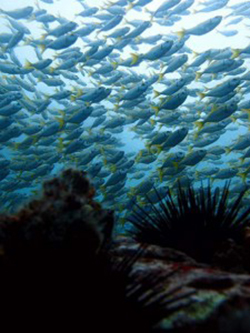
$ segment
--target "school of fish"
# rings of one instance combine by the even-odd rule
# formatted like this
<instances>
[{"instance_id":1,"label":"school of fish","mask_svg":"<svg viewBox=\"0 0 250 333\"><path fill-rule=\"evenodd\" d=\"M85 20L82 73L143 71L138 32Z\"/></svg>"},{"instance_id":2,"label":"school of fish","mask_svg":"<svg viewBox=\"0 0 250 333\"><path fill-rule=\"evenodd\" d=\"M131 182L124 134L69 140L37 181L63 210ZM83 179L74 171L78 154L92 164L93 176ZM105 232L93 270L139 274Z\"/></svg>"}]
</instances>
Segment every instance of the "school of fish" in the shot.
<instances>
[{"instance_id":1,"label":"school of fish","mask_svg":"<svg viewBox=\"0 0 250 333\"><path fill-rule=\"evenodd\" d=\"M244 22L247 27L250 10L250 2L245 0L232 5L230 0L206 0L199 2L192 0L121 0L104 3L102 7L88 5L87 1L75 0L79 8L73 21L53 12L53 0L40 0L36 4L12 10L1 9L1 21L6 23L8 31L0 33L0 192L1 210L12 212L22 203L38 192L39 184L60 169L72 166L88 172L97 190L99 200L107 206L117 210L122 221L130 212L135 198L141 205L146 205L145 194L154 204L160 200L154 189L163 197L167 186L172 190L178 186L178 181L184 187L192 184L198 186L210 178L215 185L231 179L231 199L244 189L250 189L250 136L248 132L250 115L250 72L249 67L250 43L243 48L213 48L209 44L205 52L197 53L185 44L194 36L200 38L214 30L226 39L239 34L238 25ZM175 30L175 23L189 16L193 18L193 27ZM132 11L138 15L142 13L147 19L126 19ZM42 33L37 37L30 28L30 24L39 26ZM225 133L233 140L227 145L219 143ZM196 25L196 13L210 15ZM27 48L25 61L19 56L21 48ZM242 204L249 205L250 199L247 191ZM153 29L159 33L145 35ZM220 14L226 8L228 15ZM155 5L155 10L149 9L151 4Z\"/></svg>"}]
</instances>

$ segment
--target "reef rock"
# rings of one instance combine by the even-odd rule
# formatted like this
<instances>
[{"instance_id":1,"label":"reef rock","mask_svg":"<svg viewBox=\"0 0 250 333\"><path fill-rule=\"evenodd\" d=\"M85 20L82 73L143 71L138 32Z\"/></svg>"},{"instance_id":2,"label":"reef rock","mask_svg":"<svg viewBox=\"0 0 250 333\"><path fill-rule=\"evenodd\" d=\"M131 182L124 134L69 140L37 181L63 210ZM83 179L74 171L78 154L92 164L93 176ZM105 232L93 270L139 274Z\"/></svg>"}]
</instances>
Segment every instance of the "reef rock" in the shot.
<instances>
[{"instance_id":1,"label":"reef rock","mask_svg":"<svg viewBox=\"0 0 250 333\"><path fill-rule=\"evenodd\" d=\"M165 332L200 332L204 333L235 332L250 332L250 275L224 271L215 266L196 262L196 261L185 254L170 248L164 248L154 245L149 245L134 265L133 270L134 274L140 276L151 274L157 276L163 274L170 274L167 280L165 288L173 290L182 285L182 293L194 293L189 297L192 301L186 306L166 317L158 324L157 330ZM118 237L116 240L116 246L113 253L120 258L133 255L141 244L126 237ZM230 251L228 246L224 259L228 262L227 254ZM232 240L228 242L232 245ZM175 270L175 274L171 274Z\"/></svg>"}]
</instances>

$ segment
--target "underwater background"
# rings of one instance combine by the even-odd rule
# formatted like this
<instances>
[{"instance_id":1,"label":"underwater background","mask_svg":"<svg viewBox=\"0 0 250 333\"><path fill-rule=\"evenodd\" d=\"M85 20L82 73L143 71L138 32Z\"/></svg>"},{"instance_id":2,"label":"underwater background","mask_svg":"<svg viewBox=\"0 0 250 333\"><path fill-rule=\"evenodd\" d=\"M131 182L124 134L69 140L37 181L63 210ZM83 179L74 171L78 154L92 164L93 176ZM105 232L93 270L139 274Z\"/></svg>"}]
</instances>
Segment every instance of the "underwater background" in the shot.
<instances>
[{"instance_id":1,"label":"underwater background","mask_svg":"<svg viewBox=\"0 0 250 333\"><path fill-rule=\"evenodd\" d=\"M250 162L249 114L250 110L249 89L250 74L249 69L249 25L250 1L223 0L215 1L171 0L165 1L121 0L116 2L51 0L31 1L0 1L1 14L0 51L0 155L0 190L1 212L13 212L23 203L39 193L41 183L66 168L73 167L87 172L96 189L98 199L104 206L115 210L122 224L130 213L135 200L145 207L145 195L153 201L158 201L154 188L160 193L167 187L174 191L178 184L187 188L191 183L195 188L211 179L213 186L222 186L228 179L231 183L230 200L250 186L248 177ZM248 206L250 196L247 191L242 202L244 206Z\"/></svg>"}]
</instances>

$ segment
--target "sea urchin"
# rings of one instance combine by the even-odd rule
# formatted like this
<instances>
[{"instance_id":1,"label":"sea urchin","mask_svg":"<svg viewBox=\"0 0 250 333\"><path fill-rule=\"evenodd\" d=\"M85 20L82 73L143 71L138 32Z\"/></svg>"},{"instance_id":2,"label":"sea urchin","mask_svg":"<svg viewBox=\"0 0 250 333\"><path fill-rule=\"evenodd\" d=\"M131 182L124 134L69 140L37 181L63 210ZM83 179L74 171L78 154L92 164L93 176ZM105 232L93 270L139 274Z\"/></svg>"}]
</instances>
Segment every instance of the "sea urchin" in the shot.
<instances>
[{"instance_id":1,"label":"sea urchin","mask_svg":"<svg viewBox=\"0 0 250 333\"><path fill-rule=\"evenodd\" d=\"M228 206L229 188L230 184L228 181L221 190L218 186L213 192L209 183L207 187L202 186L197 190L191 185L186 189L181 188L179 183L176 198L172 195L169 189L166 189L167 195L163 200L157 190L155 190L159 198L159 205L153 204L151 200L147 198L149 204L151 208L151 212L136 204L136 208L128 220L134 227L129 231L136 240L145 243L158 245L164 247L170 247L184 252L200 262L208 263L212 263L214 255L224 241L232 239L238 244L243 238L243 232L246 226L249 226L250 219L248 217L250 210L249 208L240 214L241 204L241 200L246 191L240 193L233 203Z\"/></svg>"}]
</instances>

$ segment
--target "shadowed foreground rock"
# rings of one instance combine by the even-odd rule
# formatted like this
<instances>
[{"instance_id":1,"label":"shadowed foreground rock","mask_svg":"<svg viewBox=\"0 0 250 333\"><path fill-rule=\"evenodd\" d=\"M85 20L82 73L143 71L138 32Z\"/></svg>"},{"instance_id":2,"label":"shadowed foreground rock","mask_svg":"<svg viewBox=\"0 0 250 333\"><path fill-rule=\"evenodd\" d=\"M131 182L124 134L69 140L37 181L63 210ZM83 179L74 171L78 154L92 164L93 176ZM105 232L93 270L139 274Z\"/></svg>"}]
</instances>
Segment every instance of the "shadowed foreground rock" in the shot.
<instances>
[{"instance_id":1,"label":"shadowed foreground rock","mask_svg":"<svg viewBox=\"0 0 250 333\"><path fill-rule=\"evenodd\" d=\"M113 217L112 212L105 210L93 199L95 193L84 173L72 170L65 170L61 176L45 183L41 199L34 200L14 216L0 216L0 239L1 299L3 324L7 321L9 330L15 325L27 331L48 330L64 331L105 332L250 332L250 275L223 271L211 265L199 263L184 253L179 251L154 245L143 245L129 238L120 236L112 241ZM229 239L225 253L218 254L222 265L224 260L228 263L234 256L234 246Z\"/></svg>"},{"instance_id":2,"label":"shadowed foreground rock","mask_svg":"<svg viewBox=\"0 0 250 333\"><path fill-rule=\"evenodd\" d=\"M169 274L164 272L156 277L149 274L135 274L133 270L134 264L143 252L145 247L141 246L131 255L120 258L111 254L112 242L111 237L113 226L113 213L103 209L93 198L95 193L84 173L72 170L66 170L61 176L45 183L41 199L35 200L22 209L15 216L0 216L0 237L1 253L0 258L1 280L1 303L3 307L2 318L8 320L8 329L18 322L19 329L36 331L40 329L62 331L60 330L95 332L127 332L131 330L149 332L153 331L164 317L193 302L189 297L192 292L182 293L182 285L172 290L165 290L165 282Z\"/></svg>"}]
</instances>

